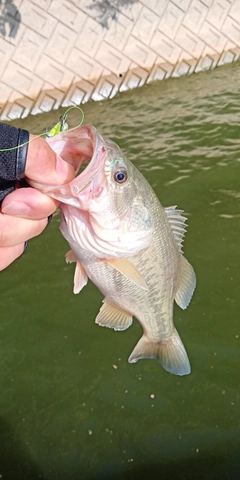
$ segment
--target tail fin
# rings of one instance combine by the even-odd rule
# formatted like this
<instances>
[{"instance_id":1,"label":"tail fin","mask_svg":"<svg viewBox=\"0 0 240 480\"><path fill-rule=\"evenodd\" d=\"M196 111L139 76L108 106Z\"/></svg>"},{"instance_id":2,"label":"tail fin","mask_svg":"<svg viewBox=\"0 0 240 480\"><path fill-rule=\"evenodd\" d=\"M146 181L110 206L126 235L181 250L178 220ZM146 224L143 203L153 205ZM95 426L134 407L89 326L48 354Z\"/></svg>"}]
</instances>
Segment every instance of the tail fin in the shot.
<instances>
[{"instance_id":1,"label":"tail fin","mask_svg":"<svg viewBox=\"0 0 240 480\"><path fill-rule=\"evenodd\" d=\"M168 372L180 376L189 374L191 371L189 360L185 349L183 344L176 329L175 328L173 333L166 343L162 342L157 342L149 341L147 337L144 334L134 349L128 360L130 364L131 363L136 363L139 359L148 358L156 358Z\"/></svg>"}]
</instances>

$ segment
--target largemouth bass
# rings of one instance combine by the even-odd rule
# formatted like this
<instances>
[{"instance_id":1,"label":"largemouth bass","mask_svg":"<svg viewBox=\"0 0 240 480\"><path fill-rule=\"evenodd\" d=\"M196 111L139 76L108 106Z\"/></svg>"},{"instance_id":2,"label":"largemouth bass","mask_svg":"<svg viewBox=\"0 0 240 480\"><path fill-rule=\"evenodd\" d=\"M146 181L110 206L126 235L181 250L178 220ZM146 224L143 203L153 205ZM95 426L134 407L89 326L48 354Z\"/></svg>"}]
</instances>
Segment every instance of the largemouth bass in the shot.
<instances>
[{"instance_id":1,"label":"largemouth bass","mask_svg":"<svg viewBox=\"0 0 240 480\"><path fill-rule=\"evenodd\" d=\"M74 281L74 293L79 293L90 278L103 294L105 298L95 321L99 325L125 331L132 323L133 316L139 320L143 329L143 335L128 358L131 364L143 358L156 358L168 372L178 375L190 374L190 363L185 349L178 333L173 324L173 310L174 300L183 310L187 307L191 299L196 283L195 273L192 267L182 254L182 244L185 231L185 218L175 205L164 209L153 190L145 178L125 156L117 144L101 136L93 126L85 125L72 132L62 133L48 140L51 147L65 160L73 164L77 171L84 162L88 162L86 168L70 183L61 187L32 185L61 202L60 207L62 212L60 230L72 249L66 256L66 262L76 262Z\"/></svg>"}]
</instances>

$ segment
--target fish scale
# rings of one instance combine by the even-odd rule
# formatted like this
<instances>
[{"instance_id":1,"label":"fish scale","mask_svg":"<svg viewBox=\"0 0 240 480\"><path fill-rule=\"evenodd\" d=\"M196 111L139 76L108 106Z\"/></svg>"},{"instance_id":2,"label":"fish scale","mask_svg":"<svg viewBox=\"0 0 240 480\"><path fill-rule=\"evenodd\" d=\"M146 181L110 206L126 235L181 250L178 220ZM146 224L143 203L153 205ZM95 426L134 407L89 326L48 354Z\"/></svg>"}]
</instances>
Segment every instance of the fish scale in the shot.
<instances>
[{"instance_id":1,"label":"fish scale","mask_svg":"<svg viewBox=\"0 0 240 480\"><path fill-rule=\"evenodd\" d=\"M189 305L196 283L196 277L192 267L182 254L182 243L186 228L185 221L181 211L174 206L164 209L148 182L132 163L127 159L117 144L101 136L93 126L87 125L73 131L62 133L49 141L52 148L59 152L59 141L64 144L63 152L72 150L74 158L81 158L82 162L89 160L89 164L74 180L63 187L47 187L36 185L40 190L61 202L62 217L60 229L72 249L66 256L67 262L76 261L74 281L74 293L79 293L89 278L97 286L104 296L103 304L95 320L97 324L118 330L124 330L130 327L133 315L142 324L143 334L129 358L129 362L133 363L144 358L156 358L168 372L179 375L189 374L191 369L186 351L173 323L173 311L174 299L183 310ZM81 152L81 140L84 144Z\"/></svg>"}]
</instances>

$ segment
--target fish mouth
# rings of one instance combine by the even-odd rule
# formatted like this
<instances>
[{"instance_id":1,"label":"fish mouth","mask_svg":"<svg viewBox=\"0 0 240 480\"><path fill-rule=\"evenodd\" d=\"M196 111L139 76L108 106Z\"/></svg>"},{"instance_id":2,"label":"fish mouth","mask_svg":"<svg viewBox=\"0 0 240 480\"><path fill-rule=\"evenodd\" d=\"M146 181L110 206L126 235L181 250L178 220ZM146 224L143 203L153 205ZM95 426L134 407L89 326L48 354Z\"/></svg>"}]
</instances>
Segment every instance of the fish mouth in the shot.
<instances>
[{"instance_id":1,"label":"fish mouth","mask_svg":"<svg viewBox=\"0 0 240 480\"><path fill-rule=\"evenodd\" d=\"M97 174L99 175L99 172L102 166L105 161L107 154L107 150L103 139L92 125L88 125L81 127L80 135L84 138L84 150L81 145L79 152L81 153L81 157L79 162L77 162L75 171L77 174L76 178L70 183L71 191L74 197L79 197L80 194L89 188L90 189L91 184L95 183Z\"/></svg>"},{"instance_id":2,"label":"fish mouth","mask_svg":"<svg viewBox=\"0 0 240 480\"><path fill-rule=\"evenodd\" d=\"M53 137L48 140L49 145L60 155L62 159L73 166L76 174L81 173L83 165L86 163L92 162L94 159L94 151L98 148L99 140L99 135L96 129L91 125L85 125L77 128L71 131L62 132L56 140ZM59 147L57 144L58 141ZM58 148L58 151L55 149Z\"/></svg>"},{"instance_id":3,"label":"fish mouth","mask_svg":"<svg viewBox=\"0 0 240 480\"><path fill-rule=\"evenodd\" d=\"M73 193L78 194L90 184L91 180L99 170L101 163L100 161L103 153L105 153L106 149L101 143L102 138L97 131L92 125L84 125L70 132L63 132L61 135L63 142L63 147L59 154L63 160L67 162L73 166L75 171L76 177L71 183L73 189ZM54 143L54 138L49 140L49 144Z\"/></svg>"},{"instance_id":4,"label":"fish mouth","mask_svg":"<svg viewBox=\"0 0 240 480\"><path fill-rule=\"evenodd\" d=\"M88 188L96 177L107 156L107 147L102 136L97 131L93 125L84 125L74 130L60 133L57 137L52 137L47 140L52 149L65 161L73 166L76 176L69 184L65 184L61 186L45 185L41 185L35 182L32 186L42 191L42 192L67 204L74 204L73 198L70 202L70 198L79 196L84 190Z\"/></svg>"}]
</instances>

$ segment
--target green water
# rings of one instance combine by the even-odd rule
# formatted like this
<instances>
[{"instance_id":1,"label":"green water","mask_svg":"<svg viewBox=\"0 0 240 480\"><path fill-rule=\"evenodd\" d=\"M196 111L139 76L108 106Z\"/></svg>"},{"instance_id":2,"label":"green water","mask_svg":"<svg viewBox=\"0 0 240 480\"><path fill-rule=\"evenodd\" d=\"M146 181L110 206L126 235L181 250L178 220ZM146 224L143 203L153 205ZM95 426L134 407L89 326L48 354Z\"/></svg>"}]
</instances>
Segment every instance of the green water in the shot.
<instances>
[{"instance_id":1,"label":"green water","mask_svg":"<svg viewBox=\"0 0 240 480\"><path fill-rule=\"evenodd\" d=\"M141 335L141 328L137 321L126 332L117 332L94 325L94 320L101 304L102 296L90 281L79 295L73 295L73 266L64 264L64 255L69 248L58 230L59 213L41 236L31 241L25 255L1 274L0 370L0 474L4 480L68 479L73 480L171 479L184 480L240 479L240 306L239 302L240 258L239 240L240 222L239 204L240 190L240 63L213 71L154 84L119 95L110 101L86 104L84 108L86 123L92 123L104 134L115 140L151 183L163 205L177 205L187 213L189 226L184 245L185 255L195 268L198 282L196 292L188 309L184 312L175 306L174 321L187 349L192 367L191 376L177 377L168 373L154 360L143 360L131 365L127 363L127 358ZM12 123L38 133L58 122L60 110ZM79 113L71 112L69 119L71 126L78 122Z\"/></svg>"}]
</instances>

